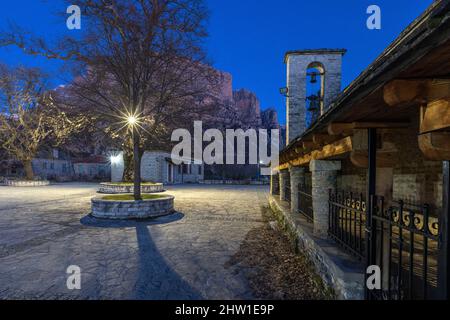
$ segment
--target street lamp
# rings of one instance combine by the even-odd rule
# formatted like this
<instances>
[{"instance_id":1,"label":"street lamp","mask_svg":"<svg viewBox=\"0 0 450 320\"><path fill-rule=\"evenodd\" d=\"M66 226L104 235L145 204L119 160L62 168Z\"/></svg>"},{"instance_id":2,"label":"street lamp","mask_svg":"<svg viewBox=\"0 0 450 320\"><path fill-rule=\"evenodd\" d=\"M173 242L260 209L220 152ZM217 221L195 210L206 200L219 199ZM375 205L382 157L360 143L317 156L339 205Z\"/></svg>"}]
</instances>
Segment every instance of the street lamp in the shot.
<instances>
[{"instance_id":1,"label":"street lamp","mask_svg":"<svg viewBox=\"0 0 450 320\"><path fill-rule=\"evenodd\" d=\"M134 126L135 126L138 121L137 117L133 115L129 115L131 116L128 116L127 121L129 125L133 127Z\"/></svg>"},{"instance_id":2,"label":"street lamp","mask_svg":"<svg viewBox=\"0 0 450 320\"><path fill-rule=\"evenodd\" d=\"M120 155L113 155L110 157L110 161L112 165L117 165L121 162L121 158Z\"/></svg>"}]
</instances>

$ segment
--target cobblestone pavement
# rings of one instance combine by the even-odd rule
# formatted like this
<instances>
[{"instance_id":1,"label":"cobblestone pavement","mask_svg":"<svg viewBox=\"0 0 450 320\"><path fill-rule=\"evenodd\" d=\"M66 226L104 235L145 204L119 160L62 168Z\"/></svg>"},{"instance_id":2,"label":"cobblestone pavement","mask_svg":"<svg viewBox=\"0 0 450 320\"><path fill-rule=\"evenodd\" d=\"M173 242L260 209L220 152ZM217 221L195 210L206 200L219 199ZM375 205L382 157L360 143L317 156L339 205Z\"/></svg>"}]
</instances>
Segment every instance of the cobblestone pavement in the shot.
<instances>
[{"instance_id":1,"label":"cobblestone pavement","mask_svg":"<svg viewBox=\"0 0 450 320\"><path fill-rule=\"evenodd\" d=\"M228 261L237 250L249 231L262 225L261 207L267 204L267 187L255 186L180 186L170 187L167 193L176 196L175 204L178 214L145 222L114 222L93 219L89 215L91 197L95 195L96 184L61 184L47 187L29 188L0 187L0 299L179 299L252 299L252 294L246 281L234 267L226 267ZM81 267L81 290L68 290L66 285L67 277L66 270L71 264Z\"/></svg>"}]
</instances>

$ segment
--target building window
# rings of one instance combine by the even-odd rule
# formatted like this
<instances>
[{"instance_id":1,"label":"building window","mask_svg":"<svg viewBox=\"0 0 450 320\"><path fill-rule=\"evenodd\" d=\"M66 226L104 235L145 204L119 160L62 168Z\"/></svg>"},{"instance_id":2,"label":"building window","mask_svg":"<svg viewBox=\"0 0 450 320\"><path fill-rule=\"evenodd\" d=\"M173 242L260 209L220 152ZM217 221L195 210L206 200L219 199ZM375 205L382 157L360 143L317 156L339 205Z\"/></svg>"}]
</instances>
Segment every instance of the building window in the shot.
<instances>
[{"instance_id":1,"label":"building window","mask_svg":"<svg viewBox=\"0 0 450 320\"><path fill-rule=\"evenodd\" d=\"M50 165L50 169L53 170L54 170L54 163L51 163Z\"/></svg>"},{"instance_id":2,"label":"building window","mask_svg":"<svg viewBox=\"0 0 450 320\"><path fill-rule=\"evenodd\" d=\"M47 169L47 162L43 162L42 165L43 169Z\"/></svg>"},{"instance_id":3,"label":"building window","mask_svg":"<svg viewBox=\"0 0 450 320\"><path fill-rule=\"evenodd\" d=\"M200 164L198 167L198 175L201 175L202 173L202 167Z\"/></svg>"}]
</instances>

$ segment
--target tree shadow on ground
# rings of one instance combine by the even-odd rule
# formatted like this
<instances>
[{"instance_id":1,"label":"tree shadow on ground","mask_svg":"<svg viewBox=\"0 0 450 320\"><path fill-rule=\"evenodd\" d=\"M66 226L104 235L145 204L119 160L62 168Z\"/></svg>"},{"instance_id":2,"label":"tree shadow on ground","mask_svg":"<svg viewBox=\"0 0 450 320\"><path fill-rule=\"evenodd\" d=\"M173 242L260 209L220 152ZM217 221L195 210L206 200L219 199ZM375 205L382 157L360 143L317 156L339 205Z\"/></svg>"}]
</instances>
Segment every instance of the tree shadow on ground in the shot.
<instances>
[{"instance_id":1,"label":"tree shadow on ground","mask_svg":"<svg viewBox=\"0 0 450 320\"><path fill-rule=\"evenodd\" d=\"M98 219L90 215L83 218L79 221L84 225L89 227L104 228L135 228L138 247L138 262L134 285L130 299L145 300L197 300L202 299L201 294L194 288L189 285L168 263L155 244L151 234L150 227L152 226L172 223L183 219L184 215L181 213L174 213L174 214L154 219L142 220L114 220Z\"/></svg>"}]
</instances>

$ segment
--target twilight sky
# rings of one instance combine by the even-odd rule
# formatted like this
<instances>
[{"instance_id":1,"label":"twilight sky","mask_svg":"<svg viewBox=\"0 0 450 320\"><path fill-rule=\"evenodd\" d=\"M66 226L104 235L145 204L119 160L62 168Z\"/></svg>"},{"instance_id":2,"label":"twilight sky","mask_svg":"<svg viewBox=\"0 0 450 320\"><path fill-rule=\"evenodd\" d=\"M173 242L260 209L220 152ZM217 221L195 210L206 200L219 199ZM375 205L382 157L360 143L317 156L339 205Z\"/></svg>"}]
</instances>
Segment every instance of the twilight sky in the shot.
<instances>
[{"instance_id":1,"label":"twilight sky","mask_svg":"<svg viewBox=\"0 0 450 320\"><path fill-rule=\"evenodd\" d=\"M310 48L346 48L349 52L344 56L343 73L343 88L347 85L366 68L401 31L432 3L432 0L260 0L206 0L211 11L209 26L210 37L207 46L210 58L216 68L229 72L233 75L234 89L246 88L255 92L259 98L263 109L272 106L278 110L280 122L285 124L285 100L277 91L286 84L283 56L286 51ZM65 6L61 0L16 0L2 1L0 12L0 28L6 27L9 21L13 21L28 30L50 37L69 31L65 28ZM25 56L15 49L0 48L0 62L12 65L22 64L41 67L54 75L54 83L58 84L63 81L58 75L58 63L41 58L33 58ZM382 10L382 30L367 30L366 25L367 16L366 9L371 4L377 4Z\"/></svg>"}]
</instances>

